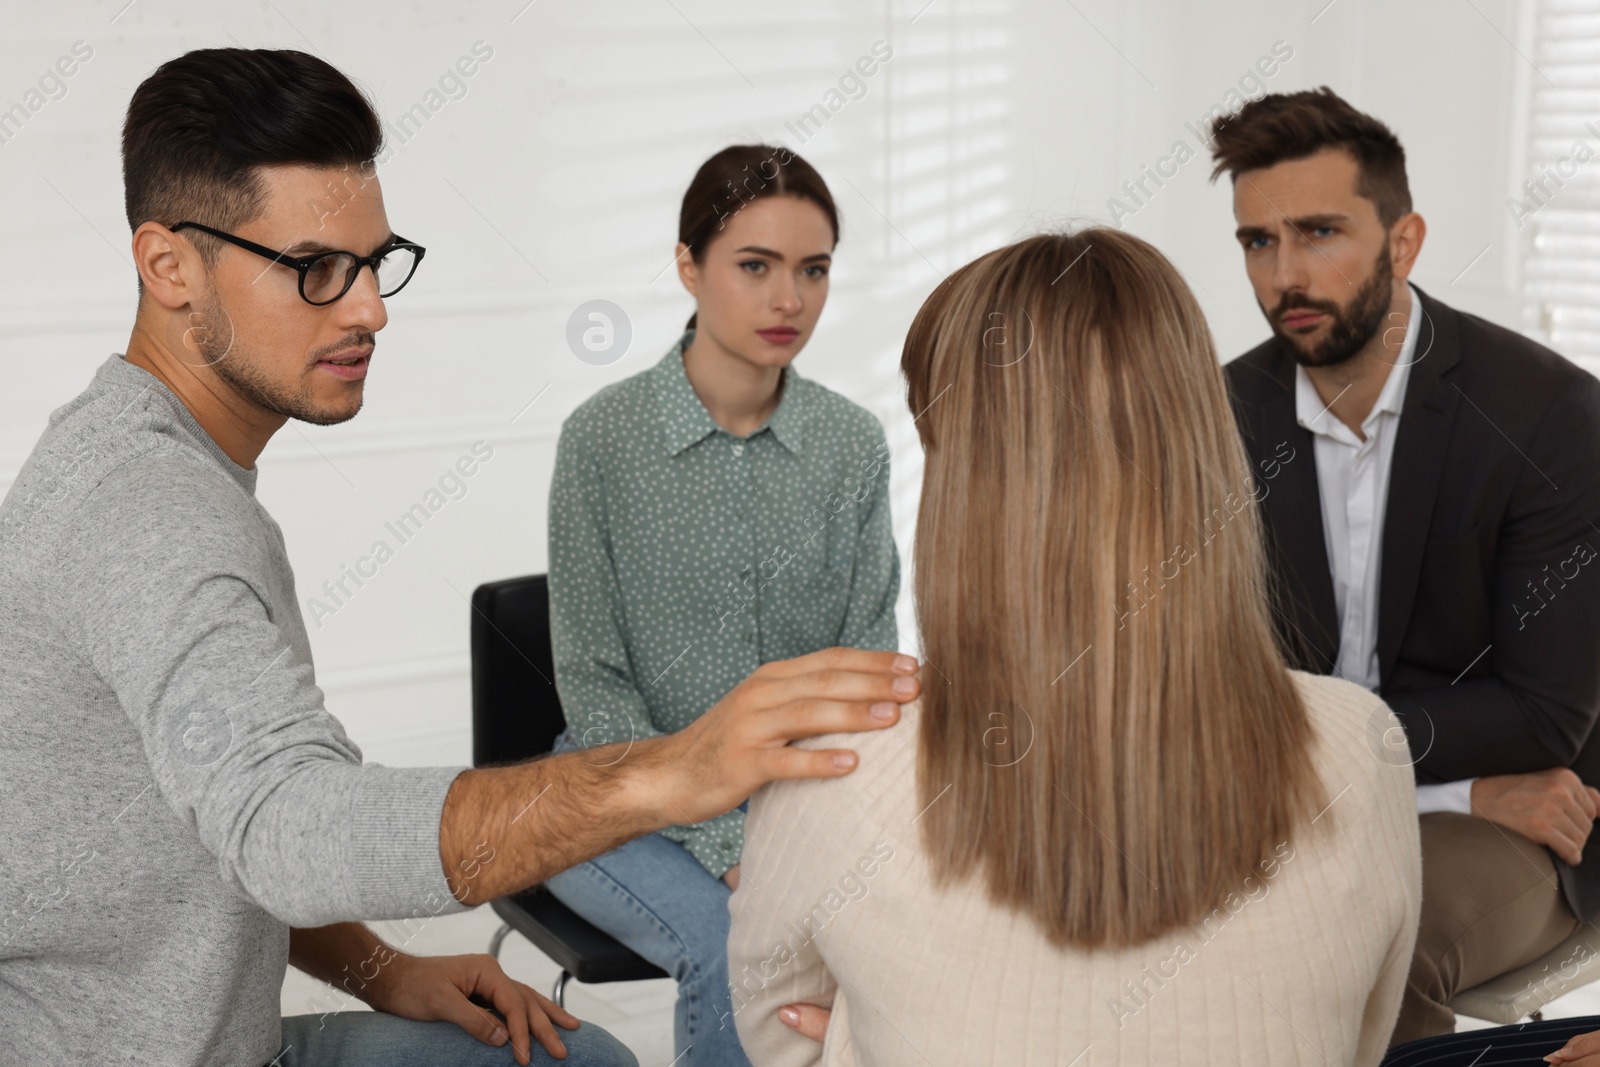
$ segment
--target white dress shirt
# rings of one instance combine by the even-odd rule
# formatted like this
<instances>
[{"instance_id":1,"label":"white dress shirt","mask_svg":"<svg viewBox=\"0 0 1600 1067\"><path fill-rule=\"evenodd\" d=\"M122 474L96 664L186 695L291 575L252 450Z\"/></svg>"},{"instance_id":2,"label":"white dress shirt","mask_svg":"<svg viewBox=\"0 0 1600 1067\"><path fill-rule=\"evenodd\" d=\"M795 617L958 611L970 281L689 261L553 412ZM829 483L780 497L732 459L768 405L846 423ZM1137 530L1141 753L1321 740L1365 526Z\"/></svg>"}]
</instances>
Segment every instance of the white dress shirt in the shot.
<instances>
[{"instance_id":1,"label":"white dress shirt","mask_svg":"<svg viewBox=\"0 0 1600 1067\"><path fill-rule=\"evenodd\" d=\"M1296 368L1296 418L1313 435L1326 553L1329 561L1340 630L1340 648L1333 674L1377 692L1380 683L1377 647L1383 532L1394 445L1418 336L1420 300L1409 285L1412 305L1403 345L1371 410L1362 423L1363 441L1325 405L1303 365ZM1454 811L1469 815L1471 779L1417 788L1418 812Z\"/></svg>"}]
</instances>

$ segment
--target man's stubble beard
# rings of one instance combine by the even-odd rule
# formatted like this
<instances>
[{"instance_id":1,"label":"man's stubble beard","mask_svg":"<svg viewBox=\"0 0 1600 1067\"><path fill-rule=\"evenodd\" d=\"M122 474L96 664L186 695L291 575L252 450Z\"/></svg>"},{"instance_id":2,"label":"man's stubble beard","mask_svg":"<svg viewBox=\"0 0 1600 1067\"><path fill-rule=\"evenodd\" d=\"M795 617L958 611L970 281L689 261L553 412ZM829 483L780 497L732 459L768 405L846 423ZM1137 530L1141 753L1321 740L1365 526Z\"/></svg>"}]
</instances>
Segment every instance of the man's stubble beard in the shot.
<instances>
[{"instance_id":1,"label":"man's stubble beard","mask_svg":"<svg viewBox=\"0 0 1600 1067\"><path fill-rule=\"evenodd\" d=\"M362 407L361 398L350 411L331 411L317 405L310 382L303 379L298 392L287 388L275 381L262 368L262 361L240 345L232 321L214 293L199 309L200 327L194 338L207 365L242 398L259 408L314 425L335 425L352 419Z\"/></svg>"}]
</instances>

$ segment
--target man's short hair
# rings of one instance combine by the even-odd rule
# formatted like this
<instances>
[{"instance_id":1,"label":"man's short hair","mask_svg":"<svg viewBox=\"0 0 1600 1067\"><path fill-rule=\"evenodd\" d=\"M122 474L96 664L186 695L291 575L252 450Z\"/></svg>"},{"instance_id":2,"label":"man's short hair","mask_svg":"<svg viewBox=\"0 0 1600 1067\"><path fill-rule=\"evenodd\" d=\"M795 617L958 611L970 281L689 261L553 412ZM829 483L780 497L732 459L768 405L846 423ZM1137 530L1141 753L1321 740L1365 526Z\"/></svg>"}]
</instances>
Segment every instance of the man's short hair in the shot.
<instances>
[{"instance_id":1,"label":"man's short hair","mask_svg":"<svg viewBox=\"0 0 1600 1067\"><path fill-rule=\"evenodd\" d=\"M299 51L225 48L194 50L163 64L137 88L129 105L122 136L125 207L131 230L150 220L169 226L188 219L228 231L259 216L266 195L257 168L279 165L370 167L382 145L382 123L369 101L350 79L325 61ZM218 243L195 232L195 243L208 265L214 265Z\"/></svg>"},{"instance_id":2,"label":"man's short hair","mask_svg":"<svg viewBox=\"0 0 1600 1067\"><path fill-rule=\"evenodd\" d=\"M1215 167L1210 177L1213 181L1225 170L1236 183L1240 173L1308 157L1327 148L1341 149L1353 157L1358 166L1357 193L1375 203L1379 219L1386 228L1412 210L1403 149L1396 135L1380 121L1358 110L1325 86L1317 89L1285 94L1271 94L1247 104L1236 113L1214 119L1210 130Z\"/></svg>"}]
</instances>

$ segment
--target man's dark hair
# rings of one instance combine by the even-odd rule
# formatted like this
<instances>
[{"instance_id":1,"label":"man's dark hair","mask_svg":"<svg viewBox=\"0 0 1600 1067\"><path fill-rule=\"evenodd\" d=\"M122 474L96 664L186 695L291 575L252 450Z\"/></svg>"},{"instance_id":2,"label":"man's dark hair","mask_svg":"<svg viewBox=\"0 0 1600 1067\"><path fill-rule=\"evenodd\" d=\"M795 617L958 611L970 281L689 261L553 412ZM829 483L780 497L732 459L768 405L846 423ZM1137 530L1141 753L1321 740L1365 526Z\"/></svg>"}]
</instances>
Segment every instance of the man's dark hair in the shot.
<instances>
[{"instance_id":1,"label":"man's dark hair","mask_svg":"<svg viewBox=\"0 0 1600 1067\"><path fill-rule=\"evenodd\" d=\"M1375 203L1379 219L1386 228L1412 210L1403 149L1396 135L1379 120L1357 110L1326 86L1317 89L1285 94L1272 94L1248 103L1235 114L1215 118L1210 129L1215 167L1211 175L1212 182L1226 170L1235 182L1240 173L1306 157L1328 148L1342 149L1354 158L1358 166L1357 193Z\"/></svg>"},{"instance_id":2,"label":"man's dark hair","mask_svg":"<svg viewBox=\"0 0 1600 1067\"><path fill-rule=\"evenodd\" d=\"M265 194L257 168L278 165L370 167L382 145L381 121L370 103L350 79L325 61L299 51L227 48L194 50L163 64L136 89L128 108L122 140L126 214L132 230L149 220L169 226L188 219L228 231L260 215ZM202 234L191 234L208 265L214 264L219 245Z\"/></svg>"}]
</instances>

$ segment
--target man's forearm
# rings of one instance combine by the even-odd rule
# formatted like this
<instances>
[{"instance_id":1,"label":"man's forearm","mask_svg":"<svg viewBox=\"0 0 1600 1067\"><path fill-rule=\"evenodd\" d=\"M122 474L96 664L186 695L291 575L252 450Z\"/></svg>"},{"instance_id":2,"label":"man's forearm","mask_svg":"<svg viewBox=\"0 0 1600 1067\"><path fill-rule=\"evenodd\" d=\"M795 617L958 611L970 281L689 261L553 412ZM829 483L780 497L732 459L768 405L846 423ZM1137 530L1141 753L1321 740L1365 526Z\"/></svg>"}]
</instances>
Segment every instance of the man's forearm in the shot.
<instances>
[{"instance_id":1,"label":"man's forearm","mask_svg":"<svg viewBox=\"0 0 1600 1067\"><path fill-rule=\"evenodd\" d=\"M662 738L596 747L508 767L469 770L457 776L446 797L440 827L440 857L451 889L462 903L473 906L516 892L642 835L679 821L670 813L670 804L654 785L653 770L667 755Z\"/></svg>"},{"instance_id":2,"label":"man's forearm","mask_svg":"<svg viewBox=\"0 0 1600 1067\"><path fill-rule=\"evenodd\" d=\"M1385 698L1406 727L1421 782L1428 784L1484 776L1533 773L1572 764L1592 725L1594 717L1519 691L1499 679L1491 677L1446 687L1402 693ZM1494 737L1494 744L1484 744L1484 737Z\"/></svg>"},{"instance_id":3,"label":"man's forearm","mask_svg":"<svg viewBox=\"0 0 1600 1067\"><path fill-rule=\"evenodd\" d=\"M291 928L289 962L304 973L343 990L352 997L368 1001L370 992L368 988L378 977L384 966L400 954L385 944L364 924L348 922L313 928Z\"/></svg>"}]
</instances>

